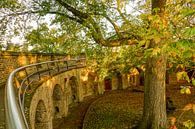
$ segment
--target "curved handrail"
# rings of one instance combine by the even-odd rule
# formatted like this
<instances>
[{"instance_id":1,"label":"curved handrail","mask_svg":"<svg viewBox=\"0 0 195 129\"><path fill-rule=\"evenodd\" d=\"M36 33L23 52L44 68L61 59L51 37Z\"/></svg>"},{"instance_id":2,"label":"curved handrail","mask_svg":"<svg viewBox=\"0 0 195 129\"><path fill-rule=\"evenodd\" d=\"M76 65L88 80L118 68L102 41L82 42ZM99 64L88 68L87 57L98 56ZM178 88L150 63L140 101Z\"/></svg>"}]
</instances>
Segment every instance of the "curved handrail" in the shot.
<instances>
[{"instance_id":1,"label":"curved handrail","mask_svg":"<svg viewBox=\"0 0 195 129\"><path fill-rule=\"evenodd\" d=\"M20 101L19 98L21 97L17 97L16 94L17 89L14 85L14 79L16 75L16 73L22 70L26 70L26 68L27 68L40 65L47 64L47 66L48 66L46 70L50 71L51 69L48 64L53 63L57 63L57 67L56 66L55 69L57 68L57 69L60 73L59 68L60 70L58 62L66 62L66 68L67 70L71 69L75 68L74 69L78 68L83 67L86 65L84 64L80 65L76 63L79 61L85 61L85 58L80 58L82 59L74 60L60 60L50 61L39 63L28 65L15 69L9 76L7 81L7 85L5 89L5 100L6 112L6 116L7 128L10 129L29 129L27 121L25 117L24 110L22 107L21 99ZM69 67L68 63L72 61L75 61L76 64L72 65L74 67ZM40 71L37 69L36 73L38 73L40 78ZM21 86L23 85L20 85L19 89L21 93ZM17 94L20 95L20 93ZM26 88L25 91L26 93ZM49 73L50 75L50 72ZM28 78L28 75L27 76Z\"/></svg>"}]
</instances>

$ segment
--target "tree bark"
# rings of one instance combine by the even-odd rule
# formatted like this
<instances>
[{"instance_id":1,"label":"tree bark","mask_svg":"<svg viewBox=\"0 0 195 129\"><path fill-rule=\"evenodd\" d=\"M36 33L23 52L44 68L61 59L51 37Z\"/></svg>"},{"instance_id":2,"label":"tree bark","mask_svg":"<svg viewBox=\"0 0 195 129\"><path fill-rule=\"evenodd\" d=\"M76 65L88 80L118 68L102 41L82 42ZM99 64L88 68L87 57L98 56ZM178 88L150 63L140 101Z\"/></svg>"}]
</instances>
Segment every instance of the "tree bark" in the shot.
<instances>
[{"instance_id":1,"label":"tree bark","mask_svg":"<svg viewBox=\"0 0 195 129\"><path fill-rule=\"evenodd\" d=\"M161 50L160 54L157 56L148 57L146 64L145 80L144 85L144 102L143 115L142 124L140 125L140 129L166 129L166 123L167 119L166 112L166 88L165 84L166 72L166 64L167 60L165 52ZM152 14L155 15L159 15L162 20L166 20L163 17L164 12L165 8L166 0L152 0ZM153 39L150 43L150 48L154 48L159 47L160 49L165 40L161 38L160 42L156 43Z\"/></svg>"},{"instance_id":2,"label":"tree bark","mask_svg":"<svg viewBox=\"0 0 195 129\"><path fill-rule=\"evenodd\" d=\"M165 85L166 67L166 58L165 54L161 53L163 54L159 55L161 56L148 58L146 68L145 80L144 89L144 100L143 122L140 128L143 129L166 129L166 100L165 91L166 89Z\"/></svg>"}]
</instances>

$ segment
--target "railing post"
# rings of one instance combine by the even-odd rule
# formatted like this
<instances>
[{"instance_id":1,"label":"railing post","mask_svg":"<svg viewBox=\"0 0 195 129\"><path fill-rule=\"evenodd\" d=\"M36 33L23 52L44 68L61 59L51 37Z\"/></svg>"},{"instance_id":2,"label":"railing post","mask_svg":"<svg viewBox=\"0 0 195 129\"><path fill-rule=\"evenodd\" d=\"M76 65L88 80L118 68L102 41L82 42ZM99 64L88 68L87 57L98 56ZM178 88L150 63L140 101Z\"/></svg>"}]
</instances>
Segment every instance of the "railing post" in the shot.
<instances>
[{"instance_id":1,"label":"railing post","mask_svg":"<svg viewBox=\"0 0 195 129\"><path fill-rule=\"evenodd\" d=\"M56 64L57 62L57 66L58 72L60 71L59 66L57 61Z\"/></svg>"},{"instance_id":2,"label":"railing post","mask_svg":"<svg viewBox=\"0 0 195 129\"><path fill-rule=\"evenodd\" d=\"M68 61L66 61L66 63L67 71L69 69L68 65Z\"/></svg>"},{"instance_id":3,"label":"railing post","mask_svg":"<svg viewBox=\"0 0 195 129\"><path fill-rule=\"evenodd\" d=\"M28 74L26 69L25 67L25 72L27 78ZM28 85L30 82L29 78L28 77L27 79Z\"/></svg>"},{"instance_id":4,"label":"railing post","mask_svg":"<svg viewBox=\"0 0 195 129\"><path fill-rule=\"evenodd\" d=\"M78 64L79 60L78 58L76 61L76 68L78 68Z\"/></svg>"},{"instance_id":5,"label":"railing post","mask_svg":"<svg viewBox=\"0 0 195 129\"><path fill-rule=\"evenodd\" d=\"M37 72L39 77L39 81L41 79L40 74L38 69L38 65L36 65Z\"/></svg>"},{"instance_id":6,"label":"railing post","mask_svg":"<svg viewBox=\"0 0 195 129\"><path fill-rule=\"evenodd\" d=\"M49 67L49 63L47 63L47 68L49 72L49 76L51 76L50 68Z\"/></svg>"}]
</instances>

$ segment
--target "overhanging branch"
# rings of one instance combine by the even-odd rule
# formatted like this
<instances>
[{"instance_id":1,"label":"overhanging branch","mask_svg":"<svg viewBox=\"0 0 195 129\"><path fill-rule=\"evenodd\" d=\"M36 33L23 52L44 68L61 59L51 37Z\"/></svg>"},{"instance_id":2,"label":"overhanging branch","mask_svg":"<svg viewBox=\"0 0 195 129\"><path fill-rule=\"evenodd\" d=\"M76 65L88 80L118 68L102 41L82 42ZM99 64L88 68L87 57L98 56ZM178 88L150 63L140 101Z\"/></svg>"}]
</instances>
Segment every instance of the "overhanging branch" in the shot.
<instances>
[{"instance_id":1,"label":"overhanging branch","mask_svg":"<svg viewBox=\"0 0 195 129\"><path fill-rule=\"evenodd\" d=\"M56 0L58 3L69 11L71 12L76 16L83 19L87 19L89 16L89 15L80 11L69 5L65 2L61 0Z\"/></svg>"}]
</instances>

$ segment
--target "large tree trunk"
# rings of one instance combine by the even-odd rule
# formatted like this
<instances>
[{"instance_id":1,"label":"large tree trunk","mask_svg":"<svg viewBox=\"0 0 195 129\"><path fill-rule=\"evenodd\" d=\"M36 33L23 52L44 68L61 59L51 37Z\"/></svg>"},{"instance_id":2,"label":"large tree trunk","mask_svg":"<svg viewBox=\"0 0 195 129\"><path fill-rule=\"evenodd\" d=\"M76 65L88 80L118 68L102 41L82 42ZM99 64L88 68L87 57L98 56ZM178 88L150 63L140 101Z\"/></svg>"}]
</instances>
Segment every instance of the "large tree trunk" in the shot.
<instances>
[{"instance_id":1,"label":"large tree trunk","mask_svg":"<svg viewBox=\"0 0 195 129\"><path fill-rule=\"evenodd\" d=\"M165 85L166 65L166 56L163 54L158 57L154 57L148 58L146 68L144 92L144 106L143 119L141 127L141 129L165 129L166 127L166 106Z\"/></svg>"},{"instance_id":2,"label":"large tree trunk","mask_svg":"<svg viewBox=\"0 0 195 129\"><path fill-rule=\"evenodd\" d=\"M156 56L148 57L146 64L146 70L144 88L144 104L143 115L143 119L142 123L140 127L142 129L166 129L166 122L167 118L166 113L166 95L165 93L166 89L165 85L166 67L166 63L167 59L166 58L166 54L162 51L161 50L160 55ZM159 15L162 20L166 20L163 17L165 8L166 0L152 0L152 14L157 15ZM165 39L161 39L161 41L157 43L153 40L151 40L150 47L151 48L161 47L162 46ZM155 8L159 9L157 12Z\"/></svg>"}]
</instances>

